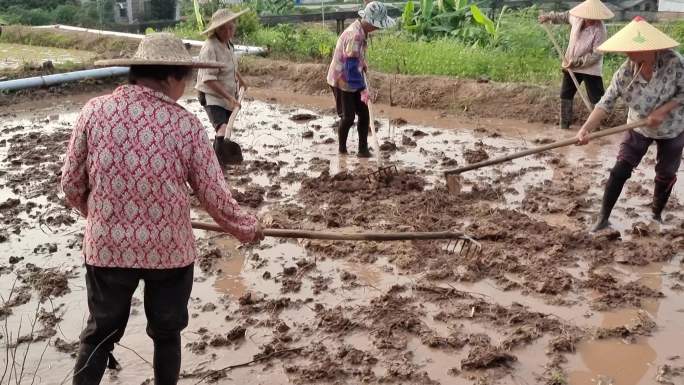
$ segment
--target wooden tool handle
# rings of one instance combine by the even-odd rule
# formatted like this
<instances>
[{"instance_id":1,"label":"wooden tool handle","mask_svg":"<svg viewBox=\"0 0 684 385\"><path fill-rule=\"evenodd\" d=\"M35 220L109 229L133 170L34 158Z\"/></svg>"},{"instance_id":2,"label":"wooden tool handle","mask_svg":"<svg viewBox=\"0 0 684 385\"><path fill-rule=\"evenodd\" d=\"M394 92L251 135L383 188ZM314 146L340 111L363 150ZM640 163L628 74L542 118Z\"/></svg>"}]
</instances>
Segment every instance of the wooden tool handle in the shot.
<instances>
[{"instance_id":1,"label":"wooden tool handle","mask_svg":"<svg viewBox=\"0 0 684 385\"><path fill-rule=\"evenodd\" d=\"M568 139L552 143L502 157L488 160L476 163L463 167L445 171L446 176L455 174L459 174L463 172L501 163L511 160L561 147L577 144L578 142L576 138L570 138ZM646 120L642 120L596 132L588 135L589 140L626 131L646 125Z\"/></svg>"},{"instance_id":2,"label":"wooden tool handle","mask_svg":"<svg viewBox=\"0 0 684 385\"><path fill-rule=\"evenodd\" d=\"M237 107L232 111L226 126L225 139L230 139L231 138L234 122L241 108L241 106ZM246 92L244 88L240 88L239 92L238 93L238 103L240 103L241 105L245 92Z\"/></svg>"},{"instance_id":3,"label":"wooden tool handle","mask_svg":"<svg viewBox=\"0 0 684 385\"><path fill-rule=\"evenodd\" d=\"M379 168L381 166L382 159L380 152L380 147L377 135L374 118L373 107L371 99L372 98L370 84L366 72L363 72L363 76L366 87L368 94L368 98L367 104L369 112L369 125L372 134L373 146L376 152L376 156L378 163Z\"/></svg>"},{"instance_id":4,"label":"wooden tool handle","mask_svg":"<svg viewBox=\"0 0 684 385\"><path fill-rule=\"evenodd\" d=\"M385 233L370 232L358 233L331 232L285 229L264 229L264 235L272 237L304 239L360 241L386 241L409 240L425 240L448 239L461 239L465 238L464 233L446 231L440 232L407 232ZM214 224L198 222L192 221L192 228L218 232L224 232L222 228Z\"/></svg>"}]
</instances>

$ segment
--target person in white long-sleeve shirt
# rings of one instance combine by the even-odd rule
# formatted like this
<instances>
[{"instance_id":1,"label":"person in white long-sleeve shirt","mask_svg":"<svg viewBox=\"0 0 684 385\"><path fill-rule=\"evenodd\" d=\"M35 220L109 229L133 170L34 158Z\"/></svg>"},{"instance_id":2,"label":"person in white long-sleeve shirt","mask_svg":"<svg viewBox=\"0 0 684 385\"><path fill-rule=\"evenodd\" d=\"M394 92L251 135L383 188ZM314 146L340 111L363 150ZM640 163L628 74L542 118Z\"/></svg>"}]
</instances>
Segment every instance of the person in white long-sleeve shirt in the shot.
<instances>
[{"instance_id":1,"label":"person in white long-sleeve shirt","mask_svg":"<svg viewBox=\"0 0 684 385\"><path fill-rule=\"evenodd\" d=\"M573 100L577 89L568 72L572 71L575 75L579 84L585 83L589 100L592 104L596 104L601 98L605 92L602 75L602 69L603 55L595 49L607 39L607 33L603 20L611 19L614 15L600 0L587 0L569 11L563 12L552 12L538 16L540 23L570 24L571 28L568 46L562 65L563 69L563 77L560 95L561 102L560 127L564 129L569 129L573 119Z\"/></svg>"}]
</instances>

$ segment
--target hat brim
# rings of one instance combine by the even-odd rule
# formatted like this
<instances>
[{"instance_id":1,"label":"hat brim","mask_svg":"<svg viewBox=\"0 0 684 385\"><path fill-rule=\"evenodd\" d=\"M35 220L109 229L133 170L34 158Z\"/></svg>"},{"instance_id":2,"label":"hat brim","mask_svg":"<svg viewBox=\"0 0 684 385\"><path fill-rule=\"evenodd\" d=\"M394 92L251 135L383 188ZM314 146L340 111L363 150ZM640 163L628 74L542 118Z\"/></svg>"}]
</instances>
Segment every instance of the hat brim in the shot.
<instances>
[{"instance_id":1,"label":"hat brim","mask_svg":"<svg viewBox=\"0 0 684 385\"><path fill-rule=\"evenodd\" d=\"M99 67L118 66L128 67L133 66L143 66L147 65L166 66L180 66L194 68L222 68L227 66L219 62L206 61L208 62L200 61L158 61L152 60L130 59L123 58L119 59L100 60L95 62L94 65Z\"/></svg>"},{"instance_id":2,"label":"hat brim","mask_svg":"<svg viewBox=\"0 0 684 385\"><path fill-rule=\"evenodd\" d=\"M667 44L660 46L655 46L644 48L633 48L624 46L612 47L611 46L605 47L600 46L596 48L597 51L605 53L624 53L624 54L636 52L641 52L658 51L671 49L676 48L680 44Z\"/></svg>"},{"instance_id":3,"label":"hat brim","mask_svg":"<svg viewBox=\"0 0 684 385\"><path fill-rule=\"evenodd\" d=\"M396 25L396 21L392 18L388 16L381 20L376 22L372 22L372 21L364 18L365 12L364 10L360 10L359 12L358 10L358 14L362 19L362 20L367 22L374 26L375 27L381 29L385 29L390 28Z\"/></svg>"},{"instance_id":4,"label":"hat brim","mask_svg":"<svg viewBox=\"0 0 684 385\"><path fill-rule=\"evenodd\" d=\"M205 31L201 32L201 34L205 35L210 33L216 29L227 23L236 19L250 10L246 9L236 13L225 19L215 22L210 23L210 24Z\"/></svg>"}]
</instances>

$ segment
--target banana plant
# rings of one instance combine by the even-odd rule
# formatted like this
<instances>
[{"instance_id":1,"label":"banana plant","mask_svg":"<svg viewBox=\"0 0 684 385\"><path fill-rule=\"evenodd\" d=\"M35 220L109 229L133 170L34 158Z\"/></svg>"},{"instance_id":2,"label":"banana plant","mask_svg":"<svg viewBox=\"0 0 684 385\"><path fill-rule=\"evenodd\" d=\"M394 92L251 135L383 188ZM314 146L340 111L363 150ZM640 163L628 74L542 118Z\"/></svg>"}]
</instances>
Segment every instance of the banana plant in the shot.
<instances>
[{"instance_id":1,"label":"banana plant","mask_svg":"<svg viewBox=\"0 0 684 385\"><path fill-rule=\"evenodd\" d=\"M204 23L200 7L199 2L198 0L193 0L193 3L194 11L198 27L200 32L204 30Z\"/></svg>"},{"instance_id":2,"label":"banana plant","mask_svg":"<svg viewBox=\"0 0 684 385\"><path fill-rule=\"evenodd\" d=\"M446 36L453 36L466 42L481 45L496 43L499 38L501 21L505 8L502 11L496 23L486 16L477 5L466 0L420 0L420 6L417 11L413 1L407 1L402 16L402 28L421 38L428 38Z\"/></svg>"}]
</instances>

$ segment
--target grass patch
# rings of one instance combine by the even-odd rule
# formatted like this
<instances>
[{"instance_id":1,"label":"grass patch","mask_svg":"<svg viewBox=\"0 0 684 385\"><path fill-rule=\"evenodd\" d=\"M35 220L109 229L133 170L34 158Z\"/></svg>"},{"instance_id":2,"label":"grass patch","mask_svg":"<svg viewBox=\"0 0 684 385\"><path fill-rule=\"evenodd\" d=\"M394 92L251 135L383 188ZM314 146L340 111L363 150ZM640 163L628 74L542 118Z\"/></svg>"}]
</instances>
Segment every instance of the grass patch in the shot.
<instances>
[{"instance_id":1,"label":"grass patch","mask_svg":"<svg viewBox=\"0 0 684 385\"><path fill-rule=\"evenodd\" d=\"M84 33L64 32L65 33L50 30L38 29L22 26L5 26L0 37L0 42L67 49L78 49L91 51L101 54L134 50L137 46L138 42L129 39L117 38Z\"/></svg>"}]
</instances>

